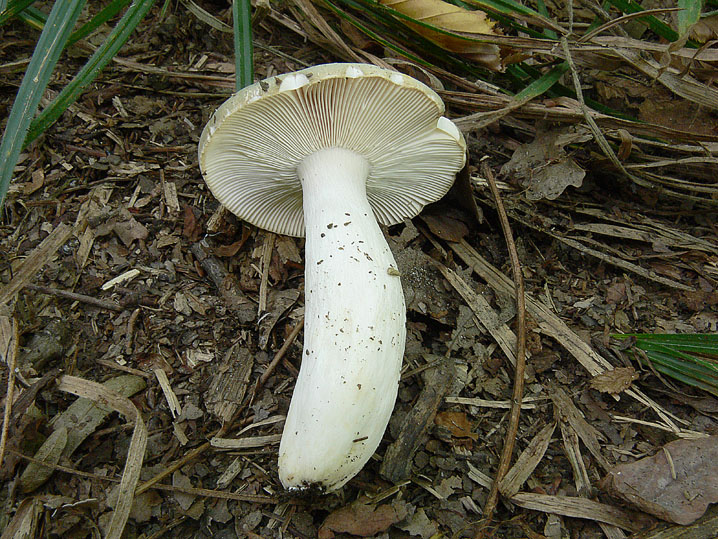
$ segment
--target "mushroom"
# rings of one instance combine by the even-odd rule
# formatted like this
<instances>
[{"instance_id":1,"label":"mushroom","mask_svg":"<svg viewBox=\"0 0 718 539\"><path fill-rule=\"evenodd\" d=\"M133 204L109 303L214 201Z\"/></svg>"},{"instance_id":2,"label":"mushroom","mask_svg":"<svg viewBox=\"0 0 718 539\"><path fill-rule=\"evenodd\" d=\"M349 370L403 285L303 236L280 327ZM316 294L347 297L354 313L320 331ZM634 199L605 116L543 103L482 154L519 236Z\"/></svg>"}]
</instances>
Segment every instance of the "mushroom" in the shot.
<instances>
[{"instance_id":1,"label":"mushroom","mask_svg":"<svg viewBox=\"0 0 718 539\"><path fill-rule=\"evenodd\" d=\"M209 189L227 209L256 226L280 234L305 237L305 323L302 362L285 423L279 450L279 476L284 488L294 491L316 488L325 492L336 490L357 474L378 447L395 404L405 343L405 305L397 266L379 225L393 225L418 214L425 205L442 197L450 188L457 172L465 165L466 144L458 128L442 115L445 107L437 94L414 78L390 70L362 64L326 64L263 80L236 93L218 108L203 131L199 145L199 164Z\"/></svg>"}]
</instances>

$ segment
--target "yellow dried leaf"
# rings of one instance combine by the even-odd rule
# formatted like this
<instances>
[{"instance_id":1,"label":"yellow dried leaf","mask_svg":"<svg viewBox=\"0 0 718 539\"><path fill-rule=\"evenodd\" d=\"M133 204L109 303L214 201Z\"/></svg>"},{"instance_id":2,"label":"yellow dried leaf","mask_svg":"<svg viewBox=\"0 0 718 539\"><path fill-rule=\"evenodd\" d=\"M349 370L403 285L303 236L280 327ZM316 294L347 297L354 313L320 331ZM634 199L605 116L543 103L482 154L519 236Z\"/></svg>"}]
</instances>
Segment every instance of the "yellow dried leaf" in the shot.
<instances>
[{"instance_id":1,"label":"yellow dried leaf","mask_svg":"<svg viewBox=\"0 0 718 539\"><path fill-rule=\"evenodd\" d=\"M476 10L467 10L440 0L379 0L380 3L418 21L438 27L449 32L459 32L472 34L497 35L493 28L495 23L489 20L484 12ZM501 70L501 60L498 45L465 40L458 36L448 35L401 18L401 21L429 40L448 51L461 54L491 69Z\"/></svg>"}]
</instances>

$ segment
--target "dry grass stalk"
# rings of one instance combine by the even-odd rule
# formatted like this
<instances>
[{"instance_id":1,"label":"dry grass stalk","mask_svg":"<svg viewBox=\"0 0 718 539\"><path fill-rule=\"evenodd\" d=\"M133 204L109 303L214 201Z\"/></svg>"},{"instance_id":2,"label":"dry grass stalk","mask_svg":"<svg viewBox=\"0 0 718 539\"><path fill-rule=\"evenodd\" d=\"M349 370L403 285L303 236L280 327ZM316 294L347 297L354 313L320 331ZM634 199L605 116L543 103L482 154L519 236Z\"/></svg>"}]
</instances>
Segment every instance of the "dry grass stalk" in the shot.
<instances>
[{"instance_id":1,"label":"dry grass stalk","mask_svg":"<svg viewBox=\"0 0 718 539\"><path fill-rule=\"evenodd\" d=\"M134 499L135 487L139 479L145 452L147 440L147 431L140 413L130 400L117 394L98 383L66 375L59 378L58 385L59 389L110 407L124 415L127 420L135 425L129 447L126 461L118 491L118 496L114 511L107 532L106 537L110 539L118 539L122 536Z\"/></svg>"}]
</instances>

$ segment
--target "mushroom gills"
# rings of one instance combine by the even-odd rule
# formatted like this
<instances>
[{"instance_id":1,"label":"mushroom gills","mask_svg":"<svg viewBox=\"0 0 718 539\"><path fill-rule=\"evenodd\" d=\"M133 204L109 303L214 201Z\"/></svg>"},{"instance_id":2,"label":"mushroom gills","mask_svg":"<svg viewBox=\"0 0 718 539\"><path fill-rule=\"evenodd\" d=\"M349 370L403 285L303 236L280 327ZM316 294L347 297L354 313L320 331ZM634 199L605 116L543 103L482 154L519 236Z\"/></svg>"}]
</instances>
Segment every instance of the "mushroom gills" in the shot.
<instances>
[{"instance_id":1,"label":"mushroom gills","mask_svg":"<svg viewBox=\"0 0 718 539\"><path fill-rule=\"evenodd\" d=\"M366 197L366 182L369 172L369 162L356 152L341 148L327 148L309 155L298 166L298 175L302 184L306 236L305 255L305 330L302 363L290 405L279 450L279 476L284 487L294 491L314 487L328 492L339 488L360 471L379 445L395 404L406 337L404 299L395 261Z\"/></svg>"}]
</instances>

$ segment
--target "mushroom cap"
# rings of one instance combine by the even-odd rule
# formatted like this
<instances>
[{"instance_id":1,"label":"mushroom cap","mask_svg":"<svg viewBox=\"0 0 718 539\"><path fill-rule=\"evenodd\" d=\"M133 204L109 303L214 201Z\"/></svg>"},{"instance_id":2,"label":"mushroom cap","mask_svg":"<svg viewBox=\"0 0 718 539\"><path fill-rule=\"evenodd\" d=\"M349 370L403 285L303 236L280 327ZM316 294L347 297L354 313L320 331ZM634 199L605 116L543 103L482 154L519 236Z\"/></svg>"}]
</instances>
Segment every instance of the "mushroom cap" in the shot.
<instances>
[{"instance_id":1,"label":"mushroom cap","mask_svg":"<svg viewBox=\"0 0 718 539\"><path fill-rule=\"evenodd\" d=\"M379 224L392 225L418 214L425 205L440 198L450 189L456 173L465 165L466 144L458 128L443 115L444 104L436 93L424 84L404 74L367 64L336 63L316 66L292 73L269 78L240 90L219 107L205 127L199 143L199 165L209 189L221 203L240 218L269 231L292 236L304 236L302 188L296 169L304 158L322 149L337 147L353 150L369 161L369 175L366 181L367 197Z\"/></svg>"}]
</instances>

